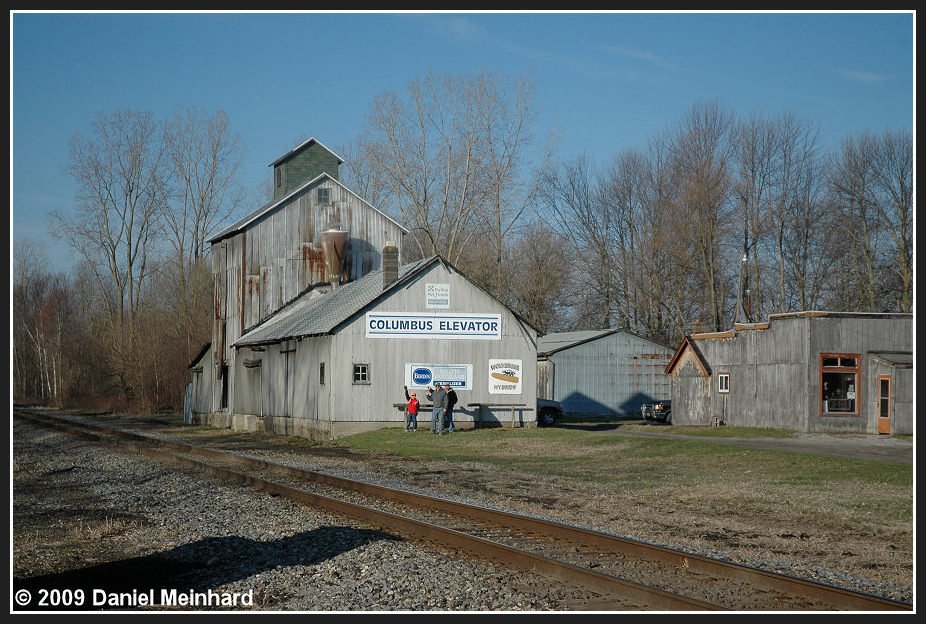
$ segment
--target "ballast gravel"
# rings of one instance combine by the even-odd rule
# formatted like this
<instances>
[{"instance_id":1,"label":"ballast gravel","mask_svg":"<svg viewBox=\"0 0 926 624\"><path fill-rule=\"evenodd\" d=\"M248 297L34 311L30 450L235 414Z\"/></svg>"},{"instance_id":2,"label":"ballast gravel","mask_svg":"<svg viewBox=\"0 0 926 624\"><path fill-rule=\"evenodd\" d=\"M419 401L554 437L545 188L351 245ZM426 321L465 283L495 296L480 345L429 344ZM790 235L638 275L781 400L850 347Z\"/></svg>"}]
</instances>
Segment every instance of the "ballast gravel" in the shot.
<instances>
[{"instance_id":1,"label":"ballast gravel","mask_svg":"<svg viewBox=\"0 0 926 624\"><path fill-rule=\"evenodd\" d=\"M14 423L13 456L14 586L44 587L97 589L126 595L167 588L181 593L250 595L253 604L245 606L142 606L107 604L76 610L128 610L145 609L346 612L540 611L581 609L596 596L577 588L565 587L547 578L460 556L435 546L415 544L283 498L237 486L225 486L198 474L186 474L156 461L107 448L17 419ZM43 610L32 604L17 609Z\"/></svg>"}]
</instances>

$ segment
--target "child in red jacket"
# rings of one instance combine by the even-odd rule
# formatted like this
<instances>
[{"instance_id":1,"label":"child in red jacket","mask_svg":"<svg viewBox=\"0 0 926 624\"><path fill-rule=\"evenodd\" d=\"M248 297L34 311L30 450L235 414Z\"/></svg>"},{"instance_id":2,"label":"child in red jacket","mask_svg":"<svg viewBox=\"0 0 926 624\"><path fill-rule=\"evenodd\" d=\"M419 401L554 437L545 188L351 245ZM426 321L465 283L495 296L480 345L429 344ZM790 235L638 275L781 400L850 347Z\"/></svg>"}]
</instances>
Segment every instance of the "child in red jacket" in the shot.
<instances>
[{"instance_id":1,"label":"child in red jacket","mask_svg":"<svg viewBox=\"0 0 926 624\"><path fill-rule=\"evenodd\" d=\"M407 414L404 431L417 431L417 417L419 410L419 402L415 391L409 392L406 385L405 390L405 395L408 402L406 410Z\"/></svg>"}]
</instances>

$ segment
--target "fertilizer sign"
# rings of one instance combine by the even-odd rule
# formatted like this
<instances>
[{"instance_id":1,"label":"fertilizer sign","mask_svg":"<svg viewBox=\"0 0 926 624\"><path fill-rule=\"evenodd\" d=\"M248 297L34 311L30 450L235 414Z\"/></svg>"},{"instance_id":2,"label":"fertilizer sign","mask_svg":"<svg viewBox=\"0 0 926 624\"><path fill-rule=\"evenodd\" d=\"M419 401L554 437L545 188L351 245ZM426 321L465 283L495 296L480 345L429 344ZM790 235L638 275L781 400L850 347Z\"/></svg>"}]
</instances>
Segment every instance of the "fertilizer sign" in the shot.
<instances>
[{"instance_id":1,"label":"fertilizer sign","mask_svg":"<svg viewBox=\"0 0 926 624\"><path fill-rule=\"evenodd\" d=\"M489 367L488 390L490 394L521 394L522 390L522 379L523 375L522 360L518 359L489 359Z\"/></svg>"},{"instance_id":2,"label":"fertilizer sign","mask_svg":"<svg viewBox=\"0 0 926 624\"><path fill-rule=\"evenodd\" d=\"M472 390L472 364L443 364L405 363L405 385L410 388L422 389L431 386L449 384L453 389Z\"/></svg>"}]
</instances>

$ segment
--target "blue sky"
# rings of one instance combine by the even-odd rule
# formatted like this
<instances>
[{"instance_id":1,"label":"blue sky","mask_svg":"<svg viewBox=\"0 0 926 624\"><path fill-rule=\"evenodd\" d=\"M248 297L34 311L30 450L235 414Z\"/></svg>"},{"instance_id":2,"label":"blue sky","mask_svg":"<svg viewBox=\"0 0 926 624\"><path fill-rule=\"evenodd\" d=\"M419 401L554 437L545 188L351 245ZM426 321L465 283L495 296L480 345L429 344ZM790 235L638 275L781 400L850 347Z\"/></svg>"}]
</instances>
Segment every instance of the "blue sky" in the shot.
<instances>
[{"instance_id":1,"label":"blue sky","mask_svg":"<svg viewBox=\"0 0 926 624\"><path fill-rule=\"evenodd\" d=\"M76 131L88 136L96 112L126 109L147 110L164 119L178 107L226 111L248 151L240 175L249 188L270 178L269 164L300 140L312 135L333 149L357 138L375 96L389 89L403 94L408 81L426 74L489 71L508 77L527 76L534 82L538 134L555 125L559 130L557 157L567 159L583 154L601 165L622 149L645 146L647 140L674 123L695 103L717 100L741 116L787 112L819 125L827 146L856 131L914 129L914 14L910 12L870 13L120 13L11 13L11 239L28 238L45 243L51 270L68 270L70 252L48 235L48 213L71 209L76 187L65 173L68 140Z\"/></svg>"}]
</instances>

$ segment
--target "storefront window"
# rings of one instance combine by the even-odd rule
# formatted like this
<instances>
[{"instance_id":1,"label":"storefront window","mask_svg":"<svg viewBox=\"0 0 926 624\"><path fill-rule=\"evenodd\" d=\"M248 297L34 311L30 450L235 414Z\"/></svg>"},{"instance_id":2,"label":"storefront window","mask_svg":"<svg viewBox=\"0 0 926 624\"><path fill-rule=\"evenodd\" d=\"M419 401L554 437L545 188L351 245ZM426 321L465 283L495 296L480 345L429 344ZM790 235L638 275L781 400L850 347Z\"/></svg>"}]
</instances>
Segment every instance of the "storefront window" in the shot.
<instances>
[{"instance_id":1,"label":"storefront window","mask_svg":"<svg viewBox=\"0 0 926 624\"><path fill-rule=\"evenodd\" d=\"M821 354L821 413L833 415L858 415L859 398L858 394L859 378L859 356L854 354Z\"/></svg>"}]
</instances>

